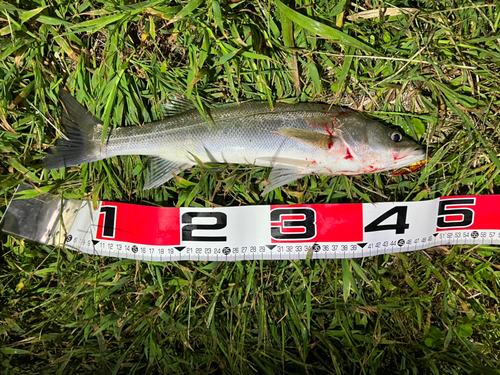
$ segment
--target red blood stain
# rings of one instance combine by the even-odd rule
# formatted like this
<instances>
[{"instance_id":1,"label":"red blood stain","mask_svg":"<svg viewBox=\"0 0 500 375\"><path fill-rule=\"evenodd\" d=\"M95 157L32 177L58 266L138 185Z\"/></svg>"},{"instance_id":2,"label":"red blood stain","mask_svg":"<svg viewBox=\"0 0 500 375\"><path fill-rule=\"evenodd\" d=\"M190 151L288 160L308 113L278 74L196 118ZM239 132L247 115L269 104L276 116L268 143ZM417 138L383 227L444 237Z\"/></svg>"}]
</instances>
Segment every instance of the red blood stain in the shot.
<instances>
[{"instance_id":1,"label":"red blood stain","mask_svg":"<svg viewBox=\"0 0 500 375\"><path fill-rule=\"evenodd\" d=\"M340 123L337 117L332 115L330 115L331 119L332 117L331 124L332 131L337 127L341 124Z\"/></svg>"},{"instance_id":2,"label":"red blood stain","mask_svg":"<svg viewBox=\"0 0 500 375\"><path fill-rule=\"evenodd\" d=\"M333 136L332 131L334 127L332 122L332 130L330 130L327 122L323 122L319 123L314 123L310 125L311 127L318 126L322 127L330 136Z\"/></svg>"},{"instance_id":3,"label":"red blood stain","mask_svg":"<svg viewBox=\"0 0 500 375\"><path fill-rule=\"evenodd\" d=\"M341 111L337 113L337 117L344 116L342 115L347 115L348 113L349 112Z\"/></svg>"},{"instance_id":4,"label":"red blood stain","mask_svg":"<svg viewBox=\"0 0 500 375\"><path fill-rule=\"evenodd\" d=\"M336 125L338 125L338 120L332 120L331 123L331 127L332 131L334 131ZM332 136L333 136L333 132L330 132L329 130L329 134Z\"/></svg>"},{"instance_id":5,"label":"red blood stain","mask_svg":"<svg viewBox=\"0 0 500 375\"><path fill-rule=\"evenodd\" d=\"M317 165L318 163L314 160L310 163L313 165Z\"/></svg>"},{"instance_id":6,"label":"red blood stain","mask_svg":"<svg viewBox=\"0 0 500 375\"><path fill-rule=\"evenodd\" d=\"M379 171L381 170L377 169L373 166L369 165L366 169L362 171L363 174L367 174L374 173Z\"/></svg>"},{"instance_id":7,"label":"red blood stain","mask_svg":"<svg viewBox=\"0 0 500 375\"><path fill-rule=\"evenodd\" d=\"M326 168L326 170L332 174L333 174L333 172L330 168Z\"/></svg>"},{"instance_id":8,"label":"red blood stain","mask_svg":"<svg viewBox=\"0 0 500 375\"><path fill-rule=\"evenodd\" d=\"M333 124L337 125L339 124L339 120L338 120L337 116L331 115L328 116L331 118L332 118L332 125L335 125Z\"/></svg>"},{"instance_id":9,"label":"red blood stain","mask_svg":"<svg viewBox=\"0 0 500 375\"><path fill-rule=\"evenodd\" d=\"M352 160L353 158L353 157L349 149L350 148L346 148L346 155L344 159L347 160Z\"/></svg>"},{"instance_id":10,"label":"red blood stain","mask_svg":"<svg viewBox=\"0 0 500 375\"><path fill-rule=\"evenodd\" d=\"M395 161L399 160L403 158L405 157L403 156L404 157L400 157L398 153L395 153L393 150L392 152L394 160Z\"/></svg>"}]
</instances>

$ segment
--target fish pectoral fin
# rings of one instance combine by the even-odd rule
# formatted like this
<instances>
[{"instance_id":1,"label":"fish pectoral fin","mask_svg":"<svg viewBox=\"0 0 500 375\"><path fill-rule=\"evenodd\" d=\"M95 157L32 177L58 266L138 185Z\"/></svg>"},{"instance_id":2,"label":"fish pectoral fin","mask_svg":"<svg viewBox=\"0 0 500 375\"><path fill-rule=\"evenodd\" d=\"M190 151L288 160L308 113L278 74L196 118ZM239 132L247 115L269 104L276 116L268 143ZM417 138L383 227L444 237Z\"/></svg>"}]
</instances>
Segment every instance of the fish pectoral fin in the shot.
<instances>
[{"instance_id":1,"label":"fish pectoral fin","mask_svg":"<svg viewBox=\"0 0 500 375\"><path fill-rule=\"evenodd\" d=\"M284 127L279 129L280 134L294 139L300 142L312 145L319 148L325 149L329 149L332 144L334 140L335 136L330 135L314 131L295 128Z\"/></svg>"},{"instance_id":2,"label":"fish pectoral fin","mask_svg":"<svg viewBox=\"0 0 500 375\"><path fill-rule=\"evenodd\" d=\"M269 185L267 185L261 195L262 196L277 188L294 181L305 176L306 175L300 174L300 169L287 165L277 165L273 167L269 176Z\"/></svg>"},{"instance_id":3,"label":"fish pectoral fin","mask_svg":"<svg viewBox=\"0 0 500 375\"><path fill-rule=\"evenodd\" d=\"M188 168L193 165L186 163L181 163L173 161L159 157L151 157L150 159L148 173L145 183L144 188L146 190L155 188L160 186L167 181L174 177L174 173L177 174Z\"/></svg>"},{"instance_id":4,"label":"fish pectoral fin","mask_svg":"<svg viewBox=\"0 0 500 375\"><path fill-rule=\"evenodd\" d=\"M276 156L276 157L272 156L274 157L257 157L256 160L265 161L270 162L273 167L276 164L281 164L286 165L290 168L296 167L303 168L309 166L311 162L309 162L306 160L281 157Z\"/></svg>"}]
</instances>

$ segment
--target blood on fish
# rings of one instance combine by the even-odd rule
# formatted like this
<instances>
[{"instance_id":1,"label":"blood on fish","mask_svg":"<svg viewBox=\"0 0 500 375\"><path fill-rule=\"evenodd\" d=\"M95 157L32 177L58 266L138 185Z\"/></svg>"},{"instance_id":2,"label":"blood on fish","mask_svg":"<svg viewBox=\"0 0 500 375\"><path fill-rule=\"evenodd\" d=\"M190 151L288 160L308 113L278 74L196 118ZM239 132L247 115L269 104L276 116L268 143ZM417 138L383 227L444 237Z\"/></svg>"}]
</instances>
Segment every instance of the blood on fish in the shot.
<instances>
[{"instance_id":1,"label":"blood on fish","mask_svg":"<svg viewBox=\"0 0 500 375\"><path fill-rule=\"evenodd\" d=\"M334 129L334 125L332 121L332 130L329 129L328 123L326 122L322 122L320 123L313 123L310 125L311 127L318 126L322 127L330 136L334 136L333 135L332 131Z\"/></svg>"},{"instance_id":2,"label":"blood on fish","mask_svg":"<svg viewBox=\"0 0 500 375\"><path fill-rule=\"evenodd\" d=\"M333 115L329 115L330 118L332 118L331 122L333 127L336 125L340 124L339 123L338 117Z\"/></svg>"},{"instance_id":3,"label":"blood on fish","mask_svg":"<svg viewBox=\"0 0 500 375\"><path fill-rule=\"evenodd\" d=\"M337 113L337 117L344 116L342 115L347 115L348 113L349 112L341 111Z\"/></svg>"},{"instance_id":4,"label":"blood on fish","mask_svg":"<svg viewBox=\"0 0 500 375\"><path fill-rule=\"evenodd\" d=\"M349 149L350 148L346 148L346 155L344 159L347 160L352 160L353 158L353 157Z\"/></svg>"},{"instance_id":5,"label":"blood on fish","mask_svg":"<svg viewBox=\"0 0 500 375\"><path fill-rule=\"evenodd\" d=\"M382 170L378 169L371 165L368 165L366 169L361 172L363 174L368 174L375 173L380 171Z\"/></svg>"},{"instance_id":6,"label":"blood on fish","mask_svg":"<svg viewBox=\"0 0 500 375\"><path fill-rule=\"evenodd\" d=\"M336 116L330 115L331 119L332 117L331 124L331 128L333 132L337 126L338 127L340 124L340 122ZM333 135L332 133L331 135Z\"/></svg>"},{"instance_id":7,"label":"blood on fish","mask_svg":"<svg viewBox=\"0 0 500 375\"><path fill-rule=\"evenodd\" d=\"M371 165L368 165L366 169L362 171L364 172L362 173L370 174L368 173L373 173L377 171L378 170Z\"/></svg>"},{"instance_id":8,"label":"blood on fish","mask_svg":"<svg viewBox=\"0 0 500 375\"><path fill-rule=\"evenodd\" d=\"M404 158L404 156L401 157L397 154L393 152L395 151L392 151L393 157L395 162L396 161Z\"/></svg>"},{"instance_id":9,"label":"blood on fish","mask_svg":"<svg viewBox=\"0 0 500 375\"><path fill-rule=\"evenodd\" d=\"M332 120L331 123L331 127L332 131L334 131L335 127L338 123L338 120L336 124L334 120ZM329 133L332 137L333 136L333 132L331 132L327 130Z\"/></svg>"}]
</instances>

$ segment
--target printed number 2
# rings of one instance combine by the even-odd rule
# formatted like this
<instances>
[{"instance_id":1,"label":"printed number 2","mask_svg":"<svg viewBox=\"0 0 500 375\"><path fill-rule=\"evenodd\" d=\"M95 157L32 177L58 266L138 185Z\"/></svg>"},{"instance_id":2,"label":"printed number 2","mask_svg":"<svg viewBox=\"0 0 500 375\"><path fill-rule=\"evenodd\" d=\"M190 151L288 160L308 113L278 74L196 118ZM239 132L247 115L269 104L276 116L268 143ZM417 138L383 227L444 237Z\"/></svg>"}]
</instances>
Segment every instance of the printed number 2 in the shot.
<instances>
[{"instance_id":1,"label":"printed number 2","mask_svg":"<svg viewBox=\"0 0 500 375\"><path fill-rule=\"evenodd\" d=\"M182 223L187 225L183 225L182 230L182 241L226 241L228 237L224 236L193 236L193 230L217 230L225 228L227 224L227 217L225 213L219 212L187 212L182 215ZM216 222L212 224L192 224L193 218L197 217L210 218L215 218Z\"/></svg>"},{"instance_id":2,"label":"printed number 2","mask_svg":"<svg viewBox=\"0 0 500 375\"><path fill-rule=\"evenodd\" d=\"M366 226L365 228L365 232L372 232L388 230L395 230L395 234L404 234L405 230L409 228L409 224L406 223L407 213L407 206L398 206L391 209ZM396 224L391 224L379 225L393 215L397 215Z\"/></svg>"}]
</instances>

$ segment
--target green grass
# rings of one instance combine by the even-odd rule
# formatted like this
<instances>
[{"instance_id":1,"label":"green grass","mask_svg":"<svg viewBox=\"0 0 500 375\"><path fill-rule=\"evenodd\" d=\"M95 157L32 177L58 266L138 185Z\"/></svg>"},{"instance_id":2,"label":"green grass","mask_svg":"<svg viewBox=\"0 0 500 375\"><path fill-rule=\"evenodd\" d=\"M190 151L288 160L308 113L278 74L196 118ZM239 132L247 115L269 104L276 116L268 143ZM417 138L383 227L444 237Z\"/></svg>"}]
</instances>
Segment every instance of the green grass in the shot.
<instances>
[{"instance_id":1,"label":"green grass","mask_svg":"<svg viewBox=\"0 0 500 375\"><path fill-rule=\"evenodd\" d=\"M350 21L347 17L372 7L373 3L318 0L200 1L13 1L0 3L0 215L4 212L16 186L24 181L67 198L105 200L169 206L188 206L357 202L420 200L455 194L499 194L499 133L500 83L500 8L497 3L462 0L374 3L375 7L415 7L420 12ZM483 246L439 247L420 252L350 260L219 263L152 263L94 257L67 250L42 246L1 234L0 293L0 369L3 374L140 374L173 373L492 374L500 372L499 248ZM109 127L138 125L160 118L160 105L169 94L182 94L199 102L226 103L253 100L318 101L349 106L387 123L401 126L405 132L433 150L432 161L418 174L398 178L380 174L348 178L309 177L260 198L260 194L270 170L246 166L196 167L154 191L143 191L146 160L136 156L116 158L58 171L44 171L39 160L56 139L59 126L57 90L62 83Z\"/></svg>"}]
</instances>

